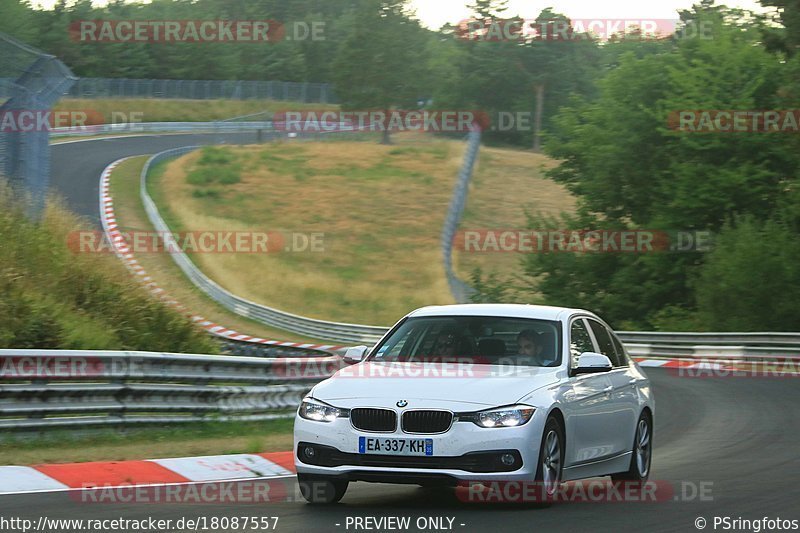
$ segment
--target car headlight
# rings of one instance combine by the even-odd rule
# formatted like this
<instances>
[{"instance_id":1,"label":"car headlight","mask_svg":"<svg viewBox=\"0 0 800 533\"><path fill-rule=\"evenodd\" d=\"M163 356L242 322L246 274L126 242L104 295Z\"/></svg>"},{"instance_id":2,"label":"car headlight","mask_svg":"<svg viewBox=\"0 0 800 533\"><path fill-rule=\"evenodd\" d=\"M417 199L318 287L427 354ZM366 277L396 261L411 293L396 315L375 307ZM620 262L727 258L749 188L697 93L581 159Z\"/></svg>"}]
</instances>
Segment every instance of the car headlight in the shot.
<instances>
[{"instance_id":1,"label":"car headlight","mask_svg":"<svg viewBox=\"0 0 800 533\"><path fill-rule=\"evenodd\" d=\"M459 414L459 421L470 421L483 428L492 428L515 427L523 425L529 421L533 415L535 411L533 407L525 405L514 405L512 406L502 407L471 413Z\"/></svg>"},{"instance_id":2,"label":"car headlight","mask_svg":"<svg viewBox=\"0 0 800 533\"><path fill-rule=\"evenodd\" d=\"M349 416L349 410L336 408L327 404L311 398L305 398L301 403L298 413L304 419L322 422L332 422L338 418L345 418Z\"/></svg>"}]
</instances>

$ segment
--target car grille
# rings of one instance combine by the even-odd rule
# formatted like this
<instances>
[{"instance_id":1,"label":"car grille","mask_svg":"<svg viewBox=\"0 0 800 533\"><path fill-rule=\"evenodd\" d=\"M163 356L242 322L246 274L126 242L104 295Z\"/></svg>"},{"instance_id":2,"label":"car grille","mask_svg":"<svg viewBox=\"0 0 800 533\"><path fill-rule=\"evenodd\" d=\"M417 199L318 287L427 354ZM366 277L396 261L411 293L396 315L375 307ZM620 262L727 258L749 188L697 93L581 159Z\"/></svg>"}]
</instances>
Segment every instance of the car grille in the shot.
<instances>
[{"instance_id":1,"label":"car grille","mask_svg":"<svg viewBox=\"0 0 800 533\"><path fill-rule=\"evenodd\" d=\"M429 434L446 432L450 428L453 419L453 415L450 411L428 410L411 410L403 413L402 420L402 427L403 431L408 433Z\"/></svg>"},{"instance_id":2,"label":"car grille","mask_svg":"<svg viewBox=\"0 0 800 533\"><path fill-rule=\"evenodd\" d=\"M523 460L519 450L493 450L477 452L472 452L459 456L404 456L370 455L342 452L332 447L300 442L298 446L297 457L303 463L317 466L332 467L346 466L380 468L437 469L454 469L477 473L502 472L510 472L520 469L523 465ZM507 454L513 456L514 462L510 465L502 462L501 457ZM315 454L308 456L302 452L309 447L314 448Z\"/></svg>"},{"instance_id":3,"label":"car grille","mask_svg":"<svg viewBox=\"0 0 800 533\"><path fill-rule=\"evenodd\" d=\"M350 417L352 425L357 429L374 432L394 432L397 426L397 415L394 411L386 409L368 408L355 408L351 410Z\"/></svg>"}]
</instances>

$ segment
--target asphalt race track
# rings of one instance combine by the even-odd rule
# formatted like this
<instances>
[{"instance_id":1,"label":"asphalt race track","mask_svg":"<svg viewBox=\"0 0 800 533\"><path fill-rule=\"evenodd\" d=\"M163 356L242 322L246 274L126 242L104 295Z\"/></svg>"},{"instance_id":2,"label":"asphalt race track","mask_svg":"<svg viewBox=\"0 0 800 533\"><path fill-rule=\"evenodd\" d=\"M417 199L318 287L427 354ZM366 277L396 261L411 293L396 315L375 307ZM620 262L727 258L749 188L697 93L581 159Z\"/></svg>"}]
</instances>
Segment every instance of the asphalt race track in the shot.
<instances>
[{"instance_id":1,"label":"asphalt race track","mask_svg":"<svg viewBox=\"0 0 800 533\"><path fill-rule=\"evenodd\" d=\"M352 524L347 528L347 517L411 517L411 532L418 517L451 517L455 531L604 531L635 530L646 531L696 531L695 520L701 516L707 520L706 530L713 531L713 517L800 519L800 489L798 485L800 427L796 424L800 392L796 378L705 377L680 377L664 369L648 369L656 393L655 442L652 480L673 486L676 498L684 490L689 501L623 502L586 502L556 503L546 509L524 504L494 504L462 502L446 489L435 493L419 487L354 483L340 504L332 507L311 506L301 502L286 503L207 505L163 503L128 504L83 503L72 493L46 493L0 497L0 515L36 519L43 514L49 518L143 518L222 517L258 515L279 517L277 530L297 532L336 531L356 531ZM693 488L702 485L706 487L706 502L692 497Z\"/></svg>"},{"instance_id":2,"label":"asphalt race track","mask_svg":"<svg viewBox=\"0 0 800 533\"><path fill-rule=\"evenodd\" d=\"M178 147L226 142L232 144L256 143L256 134L252 132L244 133L210 134L167 134L134 136L99 139L84 139L53 144L51 152L51 190L63 198L72 211L91 219L95 224L99 225L99 204L98 199L100 175L107 165L118 159L131 156L152 154Z\"/></svg>"},{"instance_id":3,"label":"asphalt race track","mask_svg":"<svg viewBox=\"0 0 800 533\"><path fill-rule=\"evenodd\" d=\"M320 531L376 531L352 526L353 517L411 517L410 531L418 531L415 523L418 517L452 517L454 530L485 532L510 531L697 531L696 519L705 518L707 531L723 531L722 525L714 528L713 517L800 520L800 475L798 408L800 404L800 377L769 378L741 377L682 377L667 369L646 369L654 384L656 403L653 468L650 479L674 489L669 498L654 502L583 502L557 503L544 509L524 504L486 504L462 502L447 490L433 491L416 487L354 483L339 505L327 507L310 506L301 501L276 503L208 505L165 503L84 503L77 494L64 492L0 496L0 516L36 519L43 515L49 518L146 519L212 518L261 515L279 517L276 530L306 533ZM97 221L97 190L99 175L108 163L126 156L149 154L178 146L219 142L221 135L159 135L71 143L53 147L53 188L65 197L72 210ZM226 142L253 142L253 135L225 134ZM703 499L697 493L701 485L707 491ZM297 492L292 477L290 492Z\"/></svg>"}]
</instances>

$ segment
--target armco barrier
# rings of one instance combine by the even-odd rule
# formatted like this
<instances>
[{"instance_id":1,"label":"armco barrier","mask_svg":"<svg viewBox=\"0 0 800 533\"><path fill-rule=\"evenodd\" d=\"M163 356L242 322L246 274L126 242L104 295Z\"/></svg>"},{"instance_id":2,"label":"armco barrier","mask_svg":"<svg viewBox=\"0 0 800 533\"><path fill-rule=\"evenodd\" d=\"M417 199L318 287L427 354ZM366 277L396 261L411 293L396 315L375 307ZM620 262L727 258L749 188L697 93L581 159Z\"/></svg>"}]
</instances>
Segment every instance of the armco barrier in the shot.
<instances>
[{"instance_id":1,"label":"armco barrier","mask_svg":"<svg viewBox=\"0 0 800 533\"><path fill-rule=\"evenodd\" d=\"M213 421L252 421L292 417L300 401L316 383L328 377L344 365L338 356L296 359L241 357L138 352L0 350L0 430L27 430ZM750 348L695 346L694 354L672 359L747 360ZM649 356L643 366L656 366ZM641 357L633 347L629 351L633 357ZM709 347L724 353L704 353Z\"/></svg>"},{"instance_id":2,"label":"armco barrier","mask_svg":"<svg viewBox=\"0 0 800 533\"><path fill-rule=\"evenodd\" d=\"M332 340L336 342L374 344L386 332L387 328L382 327L322 321L296 315L258 304L232 294L202 273L186 254L180 252L171 254L172 258L188 278L207 295L234 313L286 331L313 338ZM161 216L147 189L147 178L150 170L155 164L193 151L198 147L187 147L166 151L155 155L148 160L141 173L140 192L141 199L149 219L155 230L165 235L165 246L174 245L170 240L171 231Z\"/></svg>"},{"instance_id":3,"label":"armco barrier","mask_svg":"<svg viewBox=\"0 0 800 533\"><path fill-rule=\"evenodd\" d=\"M116 254L138 281L142 283L147 290L167 304L190 317L193 322L213 336L224 341L223 345L225 352L237 355L269 357L294 357L298 356L311 357L336 353L345 348L341 346L320 344L291 342L266 339L246 335L215 323L199 315L192 313L179 302L171 298L147 273L132 253L128 243L118 227L113 200L110 191L110 177L114 168L129 158L123 158L108 165L101 175L99 191L101 223L108 240L112 245Z\"/></svg>"},{"instance_id":4,"label":"armco barrier","mask_svg":"<svg viewBox=\"0 0 800 533\"><path fill-rule=\"evenodd\" d=\"M273 123L269 121L252 121L244 122L214 121L212 122L152 122L105 124L52 128L50 132L51 137L80 136L155 133L173 132L214 133L256 132L260 130L273 131Z\"/></svg>"},{"instance_id":5,"label":"armco barrier","mask_svg":"<svg viewBox=\"0 0 800 533\"><path fill-rule=\"evenodd\" d=\"M199 99L233 99L237 100L262 99L315 103L336 103L336 98L329 84L319 83L252 80L195 80L151 79L95 78L79 78L69 91L69 96L75 98L160 98Z\"/></svg>"},{"instance_id":6,"label":"armco barrier","mask_svg":"<svg viewBox=\"0 0 800 533\"><path fill-rule=\"evenodd\" d=\"M260 420L291 417L300 401L315 384L333 373L342 364L339 357L284 359L135 352L0 350L0 429L22 429L127 425L153 423L237 420Z\"/></svg>"},{"instance_id":7,"label":"armco barrier","mask_svg":"<svg viewBox=\"0 0 800 533\"><path fill-rule=\"evenodd\" d=\"M708 354L707 346L715 347L736 346L740 347L739 351L718 350L719 357L762 359L772 357L800 357L800 333L689 333L667 332L618 332L624 345L644 355L670 357L693 356L700 352ZM321 321L296 315L254 303L232 294L208 278L183 254L172 254L173 259L189 278L194 283L212 298L236 314L257 320L267 325L309 337L328 339L336 342L373 344L389 329L384 327ZM149 159L141 173L140 194L149 218L156 230L170 235L169 228L161 217L146 187L149 170L153 165L164 160L182 155L198 147L189 147L159 153Z\"/></svg>"},{"instance_id":8,"label":"armco barrier","mask_svg":"<svg viewBox=\"0 0 800 533\"><path fill-rule=\"evenodd\" d=\"M620 331L619 337L633 355L660 357L692 357L713 355L720 358L763 360L786 357L800 357L800 333L778 333L764 332L742 333L642 332ZM336 342L373 344L389 329L385 327L329 322L303 317L257 304L231 294L206 277L184 254L172 254L176 261L189 278L210 296L235 313L258 320L268 325L310 337L329 339ZM158 212L157 208L147 192L146 183L149 170L156 163L188 153L198 147L188 147L159 153L150 158L141 173L140 194L152 224L159 230L169 234L169 229ZM229 350L241 355L261 355L260 350L265 349L249 337L242 335L233 337L225 336L230 342ZM101 197L101 210L107 208ZM290 346L296 343L282 343Z\"/></svg>"},{"instance_id":9,"label":"armco barrier","mask_svg":"<svg viewBox=\"0 0 800 533\"><path fill-rule=\"evenodd\" d=\"M470 133L462 167L459 174L443 228L440 243L446 275L451 292L456 302L461 303L468 303L471 297L476 291L456 275L452 265L452 250L454 237L463 213L474 168L480 147L481 131L477 126Z\"/></svg>"}]
</instances>

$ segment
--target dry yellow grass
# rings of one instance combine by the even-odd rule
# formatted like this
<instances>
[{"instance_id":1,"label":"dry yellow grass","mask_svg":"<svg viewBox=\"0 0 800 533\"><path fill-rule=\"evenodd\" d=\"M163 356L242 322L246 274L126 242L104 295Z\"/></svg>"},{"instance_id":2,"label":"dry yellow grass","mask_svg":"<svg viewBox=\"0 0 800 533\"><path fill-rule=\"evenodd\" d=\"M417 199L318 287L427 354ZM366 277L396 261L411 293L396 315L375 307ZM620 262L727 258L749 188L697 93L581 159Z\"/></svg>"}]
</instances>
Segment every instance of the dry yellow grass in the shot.
<instances>
[{"instance_id":1,"label":"dry yellow grass","mask_svg":"<svg viewBox=\"0 0 800 533\"><path fill-rule=\"evenodd\" d=\"M284 143L233 149L240 157L245 169L242 182L226 187L222 200L199 199L191 196L195 187L186 183L186 172L196 164L200 154L193 154L170 165L162 179L159 194L182 229L324 233L324 253L282 253L271 255L229 254L196 254L195 260L208 275L236 294L296 313L321 319L389 325L410 310L423 305L453 303L443 272L438 240L463 150L459 143L440 142L391 146L355 142L305 143ZM294 166L307 172L301 175L286 171L286 160L302 161ZM414 150L410 155L391 152L410 148Z\"/></svg>"},{"instance_id":2,"label":"dry yellow grass","mask_svg":"<svg viewBox=\"0 0 800 533\"><path fill-rule=\"evenodd\" d=\"M460 230L508 230L525 229L527 225L526 212L533 214L556 215L562 212L574 213L576 205L575 200L563 187L544 176L544 171L555 166L555 162L543 155L527 151L482 147L480 158L471 186L464 216L460 226ZM520 275L521 255L513 253L483 253L465 252L456 248L453 253L454 267L462 279L468 279L475 268L479 268L486 274L493 272L503 279L511 279Z\"/></svg>"},{"instance_id":3,"label":"dry yellow grass","mask_svg":"<svg viewBox=\"0 0 800 533\"><path fill-rule=\"evenodd\" d=\"M88 122L94 123L99 121L107 123L112 122L112 117L116 116L119 123L129 120L148 122L177 121L207 121L224 119L267 111L272 112L290 109L301 111L307 109L320 110L335 109L339 106L318 104L307 104L269 100L235 100L223 99L201 100L175 99L145 99L123 98L90 99L62 98L54 107L54 111L85 111L88 115Z\"/></svg>"},{"instance_id":4,"label":"dry yellow grass","mask_svg":"<svg viewBox=\"0 0 800 533\"><path fill-rule=\"evenodd\" d=\"M392 146L354 142L297 143L286 142L255 147L230 148L242 169L240 182L222 187L209 186L219 194L219 198L197 198L192 194L203 187L187 183L187 176L198 167L200 153L191 154L169 165L157 186L159 200L176 229L324 233L324 253L235 254L198 254L193 257L203 271L232 292L252 300L292 312L326 320L387 325L418 306L453 303L445 280L439 244L440 233L463 155L464 143L398 135L399 144ZM529 152L484 147L461 228L500 229L526 227L525 211L554 214L574 210L574 201L562 187L543 177L542 168L553 163L543 156ZM518 274L520 255L454 253L458 272L466 279L476 266L504 277Z\"/></svg>"},{"instance_id":5,"label":"dry yellow grass","mask_svg":"<svg viewBox=\"0 0 800 533\"><path fill-rule=\"evenodd\" d=\"M299 342L317 342L323 340L306 338L269 327L241 317L224 309L192 285L168 254L158 253L141 253L136 256L138 261L160 286L194 313L200 314L210 320L249 335L258 336L269 339L288 340ZM114 201L116 218L121 231L125 232L136 231L153 231L139 199L139 175L148 155L127 160L115 169L111 181L111 190Z\"/></svg>"}]
</instances>

